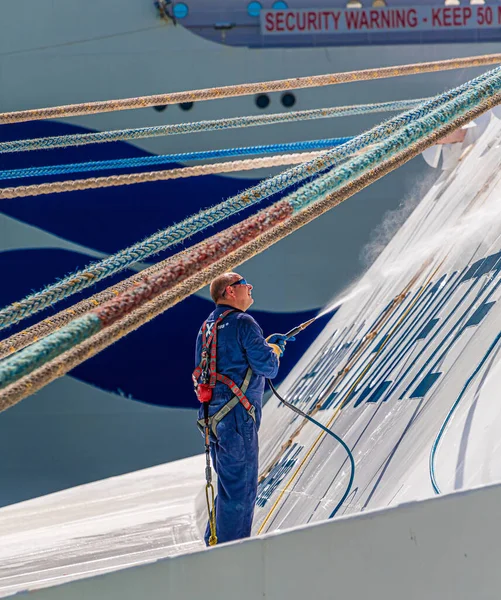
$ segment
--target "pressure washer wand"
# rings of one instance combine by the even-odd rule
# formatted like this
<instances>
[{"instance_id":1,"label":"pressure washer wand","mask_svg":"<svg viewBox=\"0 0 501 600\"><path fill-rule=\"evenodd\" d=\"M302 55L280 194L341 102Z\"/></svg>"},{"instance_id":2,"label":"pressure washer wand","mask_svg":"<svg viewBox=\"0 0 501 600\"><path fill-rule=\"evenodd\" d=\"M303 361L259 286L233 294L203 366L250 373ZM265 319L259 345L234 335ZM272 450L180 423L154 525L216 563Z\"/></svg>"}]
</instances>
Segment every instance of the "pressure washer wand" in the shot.
<instances>
[{"instance_id":1,"label":"pressure washer wand","mask_svg":"<svg viewBox=\"0 0 501 600\"><path fill-rule=\"evenodd\" d=\"M332 437L343 447L347 454L350 462L350 478L344 494L333 510L329 517L330 518L334 517L347 498L351 490L353 484L355 473L355 462L352 452L343 439L311 416L303 411L293 404L282 397L275 388L272 381L267 378L267 382L272 392L278 399L281 403L290 409L295 413L312 423ZM293 337L305 329L315 321L327 313L323 313L295 327L285 334L287 339ZM269 472L266 477L270 476Z\"/></svg>"},{"instance_id":2,"label":"pressure washer wand","mask_svg":"<svg viewBox=\"0 0 501 600\"><path fill-rule=\"evenodd\" d=\"M318 317L315 317L295 327L285 334L287 338L288 339L292 337L294 337L299 333L305 329L315 321Z\"/></svg>"}]
</instances>

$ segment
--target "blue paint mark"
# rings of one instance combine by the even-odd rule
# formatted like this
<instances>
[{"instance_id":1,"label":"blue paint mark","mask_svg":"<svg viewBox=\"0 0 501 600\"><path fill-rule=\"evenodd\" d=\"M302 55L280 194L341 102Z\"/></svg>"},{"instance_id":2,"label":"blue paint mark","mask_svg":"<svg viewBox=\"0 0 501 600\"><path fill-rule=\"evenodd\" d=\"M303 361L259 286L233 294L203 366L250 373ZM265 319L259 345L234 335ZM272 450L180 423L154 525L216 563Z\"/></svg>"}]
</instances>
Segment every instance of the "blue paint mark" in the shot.
<instances>
[{"instance_id":1,"label":"blue paint mark","mask_svg":"<svg viewBox=\"0 0 501 600\"><path fill-rule=\"evenodd\" d=\"M475 326L479 325L482 320L486 317L492 307L496 302L495 301L491 302L485 302L477 308L477 309L465 324L464 328Z\"/></svg>"},{"instance_id":2,"label":"blue paint mark","mask_svg":"<svg viewBox=\"0 0 501 600\"><path fill-rule=\"evenodd\" d=\"M382 348L386 342L386 341L388 338L388 334L384 334L382 338L376 346L373 351L373 353L378 353Z\"/></svg>"},{"instance_id":3,"label":"blue paint mark","mask_svg":"<svg viewBox=\"0 0 501 600\"><path fill-rule=\"evenodd\" d=\"M435 383L442 373L438 372L439 373L428 373L416 388L412 394L411 394L410 398L423 398L425 395L431 388Z\"/></svg>"},{"instance_id":4,"label":"blue paint mark","mask_svg":"<svg viewBox=\"0 0 501 600\"><path fill-rule=\"evenodd\" d=\"M406 317L405 321L402 325L402 331L397 337L397 341L393 343L392 347L387 349L386 356L381 355L378 365L375 361L372 366L374 374L369 383L370 389L375 389L376 384L376 380L384 382L392 370L394 364L399 362L401 358L413 344L415 340L406 341L409 336L412 336L412 332L417 329L422 315L441 297L436 293L442 286L441 284L446 276L444 275L436 284L429 284L429 289L425 290L421 293L421 287L414 295L410 295L405 304L400 308L400 314L404 314L410 305L412 308ZM420 294L414 305L416 294ZM381 343L385 343L387 336L384 337ZM403 350L400 349L404 346Z\"/></svg>"},{"instance_id":5,"label":"blue paint mark","mask_svg":"<svg viewBox=\"0 0 501 600\"><path fill-rule=\"evenodd\" d=\"M442 341L426 360L423 366L419 371L406 386L399 399L404 398L408 392L420 378L425 371L429 369L432 372L451 348L461 331L462 320L467 312L481 297L484 293L491 285L493 281L489 281L483 284L473 300L467 307L463 309L462 314L448 332ZM453 318L456 312L460 309L464 302L477 285L478 279L474 280L443 321L423 346L419 354L415 359L416 361L424 354L440 332L442 331ZM452 289L449 293L449 298L464 280L470 268L466 273ZM412 368L411 364L400 377L397 385L406 378ZM446 348L431 368L429 366L444 347ZM491 292L492 293L499 284L497 284ZM448 340L451 340L448 345L446 345ZM442 302L442 306L446 305ZM459 330L459 334L455 332Z\"/></svg>"},{"instance_id":6,"label":"blue paint mark","mask_svg":"<svg viewBox=\"0 0 501 600\"><path fill-rule=\"evenodd\" d=\"M434 294L438 292L442 287L444 283L444 281L447 277L447 274L442 275L432 287L430 291L430 294Z\"/></svg>"},{"instance_id":7,"label":"blue paint mark","mask_svg":"<svg viewBox=\"0 0 501 600\"><path fill-rule=\"evenodd\" d=\"M433 318L427 323L416 337L416 341L426 338L433 328L439 321L441 319L437 318Z\"/></svg>"},{"instance_id":8,"label":"blue paint mark","mask_svg":"<svg viewBox=\"0 0 501 600\"><path fill-rule=\"evenodd\" d=\"M280 484L287 475L290 472L297 461L303 447L295 443L291 447L271 471L267 477L258 485L258 493L256 501L256 505L260 507L264 507Z\"/></svg>"},{"instance_id":9,"label":"blue paint mark","mask_svg":"<svg viewBox=\"0 0 501 600\"><path fill-rule=\"evenodd\" d=\"M365 399L367 403L377 403L387 389L391 386L392 382L391 380L381 382L379 385L373 387L369 386L363 389L359 397L354 404L354 408L360 405Z\"/></svg>"},{"instance_id":10,"label":"blue paint mark","mask_svg":"<svg viewBox=\"0 0 501 600\"><path fill-rule=\"evenodd\" d=\"M467 281L474 278L478 278L483 275L495 269L495 268L499 269L501 265L500 266L501 256L501 252L499 252L488 256L473 263L464 276L462 282Z\"/></svg>"},{"instance_id":11,"label":"blue paint mark","mask_svg":"<svg viewBox=\"0 0 501 600\"><path fill-rule=\"evenodd\" d=\"M383 395L386 390L391 386L392 382L392 380L387 380L389 381L384 381L378 385L367 401L367 403L377 403Z\"/></svg>"},{"instance_id":12,"label":"blue paint mark","mask_svg":"<svg viewBox=\"0 0 501 600\"><path fill-rule=\"evenodd\" d=\"M359 406L369 395L372 390L370 387L365 387L362 391L359 397L355 402L353 406L355 408ZM348 403L349 402L345 402L345 407ZM356 390L354 393L357 394Z\"/></svg>"},{"instance_id":13,"label":"blue paint mark","mask_svg":"<svg viewBox=\"0 0 501 600\"><path fill-rule=\"evenodd\" d=\"M296 405L302 402L308 402L312 398L311 409L317 404L322 402L323 396L320 395L321 391L326 389L334 380L337 375L337 366L345 357L352 342L344 343L336 348L336 344L325 344L321 350L316 354L314 359L309 364L307 374L300 378L301 385L295 385L291 390L291 402ZM308 377L308 374L314 371L316 375L316 378Z\"/></svg>"},{"instance_id":14,"label":"blue paint mark","mask_svg":"<svg viewBox=\"0 0 501 600\"><path fill-rule=\"evenodd\" d=\"M315 377L318 372L316 364L314 368L314 369L308 373L303 376L303 378L304 380L309 379Z\"/></svg>"},{"instance_id":15,"label":"blue paint mark","mask_svg":"<svg viewBox=\"0 0 501 600\"><path fill-rule=\"evenodd\" d=\"M322 405L320 409L321 410L328 410L333 405L335 400L338 395L338 392L334 391L327 398Z\"/></svg>"}]
</instances>

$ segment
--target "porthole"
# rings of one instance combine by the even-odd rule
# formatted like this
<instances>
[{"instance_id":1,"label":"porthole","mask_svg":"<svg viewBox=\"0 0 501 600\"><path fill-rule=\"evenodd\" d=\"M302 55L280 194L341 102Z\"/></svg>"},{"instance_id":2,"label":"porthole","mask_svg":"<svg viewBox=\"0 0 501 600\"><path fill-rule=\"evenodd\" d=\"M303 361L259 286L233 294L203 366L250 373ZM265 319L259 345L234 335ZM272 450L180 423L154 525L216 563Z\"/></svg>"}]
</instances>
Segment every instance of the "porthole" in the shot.
<instances>
[{"instance_id":1,"label":"porthole","mask_svg":"<svg viewBox=\"0 0 501 600\"><path fill-rule=\"evenodd\" d=\"M259 17L260 12L262 8L262 7L261 3L255 0L254 0L250 2L249 3L247 7L247 12L249 16L254 17Z\"/></svg>"},{"instance_id":2,"label":"porthole","mask_svg":"<svg viewBox=\"0 0 501 600\"><path fill-rule=\"evenodd\" d=\"M194 104L193 102L184 102L179 104L180 108L184 111L188 111L192 109Z\"/></svg>"},{"instance_id":3,"label":"porthole","mask_svg":"<svg viewBox=\"0 0 501 600\"><path fill-rule=\"evenodd\" d=\"M173 7L173 14L176 19L182 19L188 16L189 10L188 5L183 2L178 2L180 3L176 3Z\"/></svg>"},{"instance_id":4,"label":"porthole","mask_svg":"<svg viewBox=\"0 0 501 600\"><path fill-rule=\"evenodd\" d=\"M163 112L167 107L167 105L158 105L153 107L155 111L159 112Z\"/></svg>"},{"instance_id":5,"label":"porthole","mask_svg":"<svg viewBox=\"0 0 501 600\"><path fill-rule=\"evenodd\" d=\"M289 92L282 94L281 101L283 105L283 106L287 108L291 108L296 102L296 98L294 94Z\"/></svg>"},{"instance_id":6,"label":"porthole","mask_svg":"<svg viewBox=\"0 0 501 600\"><path fill-rule=\"evenodd\" d=\"M288 9L288 4L285 2L281 0L277 0L279 1L274 2L272 6L273 9L278 10L284 10Z\"/></svg>"},{"instance_id":7,"label":"porthole","mask_svg":"<svg viewBox=\"0 0 501 600\"><path fill-rule=\"evenodd\" d=\"M261 94L257 96L255 100L256 104L259 108L263 109L267 108L270 103L270 99L268 95L266 94Z\"/></svg>"}]
</instances>

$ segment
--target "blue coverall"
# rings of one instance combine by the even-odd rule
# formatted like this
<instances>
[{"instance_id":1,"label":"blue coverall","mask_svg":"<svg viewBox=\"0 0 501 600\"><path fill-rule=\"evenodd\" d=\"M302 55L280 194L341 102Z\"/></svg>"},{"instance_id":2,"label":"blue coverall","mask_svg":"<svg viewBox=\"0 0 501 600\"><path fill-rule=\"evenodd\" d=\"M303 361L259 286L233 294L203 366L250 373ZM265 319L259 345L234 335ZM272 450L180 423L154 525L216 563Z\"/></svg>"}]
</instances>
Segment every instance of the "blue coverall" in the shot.
<instances>
[{"instance_id":1,"label":"blue coverall","mask_svg":"<svg viewBox=\"0 0 501 600\"><path fill-rule=\"evenodd\" d=\"M218 325L217 340L217 372L232 379L238 386L242 385L248 366L252 368L252 376L245 395L255 408L255 422L240 402L217 425L217 440L211 436L211 456L213 465L218 477L216 504L216 530L218 544L250 536L257 491L258 469L258 431L260 426L265 378L275 378L279 367L278 357L264 339L262 330L253 318L244 312L235 310ZM224 384L217 381L209 407L209 416L213 415L232 398L232 391ZM211 324L225 311L233 307L219 304L206 321ZM196 367L201 363L202 331L197 336L196 351ZM207 546L210 532L208 524L204 538ZM203 419L203 406L198 416Z\"/></svg>"}]
</instances>

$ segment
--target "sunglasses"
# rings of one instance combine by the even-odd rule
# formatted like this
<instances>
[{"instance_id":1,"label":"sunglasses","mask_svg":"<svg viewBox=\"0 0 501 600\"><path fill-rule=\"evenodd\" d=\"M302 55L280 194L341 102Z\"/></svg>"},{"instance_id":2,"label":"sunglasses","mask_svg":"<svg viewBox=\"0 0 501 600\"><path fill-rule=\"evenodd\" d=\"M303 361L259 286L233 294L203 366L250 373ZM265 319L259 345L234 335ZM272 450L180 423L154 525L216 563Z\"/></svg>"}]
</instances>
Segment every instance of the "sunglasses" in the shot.
<instances>
[{"instance_id":1,"label":"sunglasses","mask_svg":"<svg viewBox=\"0 0 501 600\"><path fill-rule=\"evenodd\" d=\"M238 280L233 283L228 285L227 287L231 287L239 285L249 285L249 283L243 278L239 280ZM226 291L226 289L223 293L223 297L225 295Z\"/></svg>"},{"instance_id":2,"label":"sunglasses","mask_svg":"<svg viewBox=\"0 0 501 600\"><path fill-rule=\"evenodd\" d=\"M243 278L239 280L231 284L230 283L230 287L232 287L238 285L249 285L247 281Z\"/></svg>"}]
</instances>

